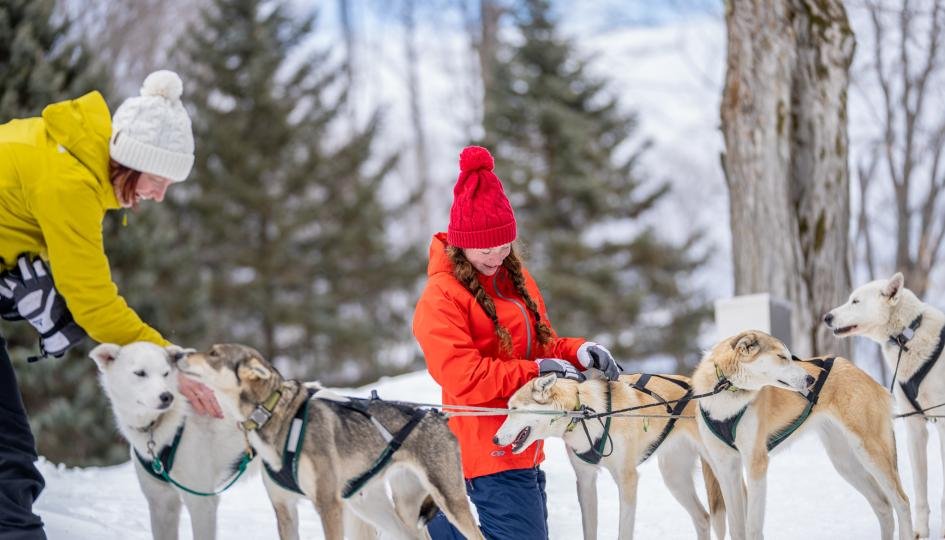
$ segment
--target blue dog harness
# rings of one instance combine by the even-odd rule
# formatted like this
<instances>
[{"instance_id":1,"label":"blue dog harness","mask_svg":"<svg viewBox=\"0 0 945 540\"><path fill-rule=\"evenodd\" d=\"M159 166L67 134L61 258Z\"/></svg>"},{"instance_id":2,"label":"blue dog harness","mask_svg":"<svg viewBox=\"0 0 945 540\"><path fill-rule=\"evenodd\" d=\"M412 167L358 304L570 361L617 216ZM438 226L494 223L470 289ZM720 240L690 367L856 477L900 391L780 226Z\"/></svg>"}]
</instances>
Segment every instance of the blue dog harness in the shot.
<instances>
[{"instance_id":1,"label":"blue dog harness","mask_svg":"<svg viewBox=\"0 0 945 540\"><path fill-rule=\"evenodd\" d=\"M899 383L902 391L916 412L899 416L924 415L927 409L923 409L918 400L919 387L936 363L945 348L945 325L940 331L938 340L935 348L930 356L926 358L919 368L907 381ZM899 356L893 376L892 384L895 384L902 353L909 350L907 343L914 337L914 333L921 324L923 317L920 313L912 322L907 329L895 336L890 336L889 341L899 348Z\"/></svg>"},{"instance_id":2,"label":"blue dog harness","mask_svg":"<svg viewBox=\"0 0 945 540\"><path fill-rule=\"evenodd\" d=\"M833 366L835 357L830 357L825 359L795 360L801 362L813 364L821 368L821 372L811 390L806 393L796 392L808 401L804 410L797 418L784 428L769 437L766 444L768 451L772 450L794 433L807 420L818 400L820 392ZM737 427L747 408L747 404L734 415L724 420L714 420L700 404L700 413L708 429L720 440L733 449L738 450L735 442Z\"/></svg>"},{"instance_id":3,"label":"blue dog harness","mask_svg":"<svg viewBox=\"0 0 945 540\"><path fill-rule=\"evenodd\" d=\"M672 431L679 417L692 397L693 393L691 386L684 381L657 374L649 374L643 373L635 382L630 385L633 389L652 397L665 406L667 413L671 417L656 440L645 449L638 463L643 463L658 449ZM595 441L590 441L590 435L583 417L574 421L580 422L591 445L587 451L580 453L574 453L576 457L589 464L595 465L611 453L604 454L609 436L612 415L606 414L603 423L604 429L602 435ZM686 390L686 394L674 402L677 404L673 408L668 401L657 393L647 388L648 383L653 376L673 383ZM607 398L606 413L612 412L612 400L610 388L611 382L607 382ZM595 412L590 407L582 406L583 409L589 412Z\"/></svg>"},{"instance_id":4,"label":"blue dog harness","mask_svg":"<svg viewBox=\"0 0 945 540\"><path fill-rule=\"evenodd\" d=\"M183 421L178 428L171 443L163 448L150 459L145 458L133 447L134 454L146 472L154 478L162 482L169 483L191 494L201 496L214 496L225 491L239 479L245 471L248 465L255 457L255 451L249 448L231 465L231 478L223 487L210 492L197 491L176 481L169 476L173 466L176 453L186 425ZM153 445L153 432L148 428L151 438L149 442L149 452Z\"/></svg>"},{"instance_id":5,"label":"blue dog harness","mask_svg":"<svg viewBox=\"0 0 945 540\"><path fill-rule=\"evenodd\" d=\"M383 470L407 437L427 414L430 410L417 408L393 402L387 402L411 413L407 423L392 435L368 411L369 403L378 399L376 391L372 391L372 397L368 399L346 397L347 401L337 401L330 399L324 399L324 403L341 407L357 412L368 418L388 444L381 454L365 472L348 481L341 496L346 499L360 491L367 482ZM281 469L277 472L264 462L266 472L272 480L284 489L303 495L302 491L298 484L298 460L302 452L308 420L309 403L316 391L308 388L309 398L303 402L294 415L283 449Z\"/></svg>"}]
</instances>

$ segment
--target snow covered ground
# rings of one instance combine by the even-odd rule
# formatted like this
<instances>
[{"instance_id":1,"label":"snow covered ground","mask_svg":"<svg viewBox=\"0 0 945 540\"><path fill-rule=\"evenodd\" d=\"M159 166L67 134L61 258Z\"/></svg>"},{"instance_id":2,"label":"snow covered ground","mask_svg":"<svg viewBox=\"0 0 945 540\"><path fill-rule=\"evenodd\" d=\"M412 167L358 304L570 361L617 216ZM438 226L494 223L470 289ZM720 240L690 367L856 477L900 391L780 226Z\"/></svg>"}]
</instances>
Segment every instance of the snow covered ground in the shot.
<instances>
[{"instance_id":1,"label":"snow covered ground","mask_svg":"<svg viewBox=\"0 0 945 540\"><path fill-rule=\"evenodd\" d=\"M779 453L770 466L767 516L765 530L767 539L827 539L831 540L877 538L879 530L874 515L863 498L842 480L832 468L816 436L808 433ZM150 532L147 505L140 491L130 462L107 468L67 469L43 461L41 468L48 485L35 507L46 523L50 540L150 539ZM223 495L219 515L219 539L276 539L275 518L256 470ZM642 466L637 515L636 537L642 539L674 539L693 538L693 532L689 518L664 487L655 463L653 459ZM582 535L573 474L560 440L548 440L546 447L547 459L542 467L546 471L551 539L577 539ZM347 392L351 395L367 395L375 387L383 398L439 403L439 388L425 371L383 380L366 388ZM615 538L618 509L616 487L609 475L602 475L599 481L600 507L600 539ZM935 447L938 441L934 435L930 439L930 478L933 538L942 530L938 496L942 491L940 462ZM323 538L318 517L309 504L303 503L300 509L302 538ZM904 435L897 432L901 468L907 491L911 493L911 476L902 443ZM184 511L180 530L182 538L191 538L189 519Z\"/></svg>"}]
</instances>

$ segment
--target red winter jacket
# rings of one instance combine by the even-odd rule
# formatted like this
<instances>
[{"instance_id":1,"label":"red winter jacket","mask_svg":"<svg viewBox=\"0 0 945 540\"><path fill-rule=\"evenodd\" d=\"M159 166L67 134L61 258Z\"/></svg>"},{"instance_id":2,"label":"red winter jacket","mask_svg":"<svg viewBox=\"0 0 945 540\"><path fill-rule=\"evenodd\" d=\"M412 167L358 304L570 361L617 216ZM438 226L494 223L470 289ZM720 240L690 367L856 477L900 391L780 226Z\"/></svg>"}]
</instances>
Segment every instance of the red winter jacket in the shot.
<instances>
[{"instance_id":1,"label":"red winter jacket","mask_svg":"<svg viewBox=\"0 0 945 540\"><path fill-rule=\"evenodd\" d=\"M553 340L546 346L539 346L535 334L534 321L504 268L500 268L493 276L479 275L480 284L493 300L499 321L511 333L513 349L511 356L501 351L493 323L469 292L452 274L452 264L446 253L446 233L434 235L430 250L427 284L417 305L413 321L413 332L423 351L430 374L442 386L442 403L506 408L510 395L539 373L535 358L563 358L583 370L576 358L576 351L585 340L578 338L559 338L552 329ZM464 475L468 479L508 470L534 467L544 456L538 443L517 455L512 454L509 448L496 446L492 441L505 416L450 417L449 424L460 444ZM535 282L523 267L527 289L546 323L550 325L543 300Z\"/></svg>"}]
</instances>

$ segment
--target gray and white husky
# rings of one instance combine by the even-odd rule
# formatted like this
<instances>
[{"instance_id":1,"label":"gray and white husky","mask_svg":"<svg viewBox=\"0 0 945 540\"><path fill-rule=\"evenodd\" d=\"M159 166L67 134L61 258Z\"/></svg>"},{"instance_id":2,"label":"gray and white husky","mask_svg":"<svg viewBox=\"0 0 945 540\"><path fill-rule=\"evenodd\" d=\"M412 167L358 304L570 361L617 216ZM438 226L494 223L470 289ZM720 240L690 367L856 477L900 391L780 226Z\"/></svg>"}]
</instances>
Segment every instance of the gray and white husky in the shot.
<instances>
[{"instance_id":1,"label":"gray and white husky","mask_svg":"<svg viewBox=\"0 0 945 540\"><path fill-rule=\"evenodd\" d=\"M945 424L933 416L945 414L945 406L926 410L927 417L917 411L945 403L945 361L941 360L945 337L945 313L921 300L911 291L905 287L902 273L896 273L891 278L872 281L854 290L846 303L829 311L823 320L838 338L860 335L879 343L890 371L895 371L898 364L893 391L900 413L911 415L896 421L905 422L907 434L907 445L912 467L915 508L914 524L916 536L922 538L929 536L929 518L927 452L927 420L938 429L941 455L945 459ZM941 505L942 516L945 516L945 493Z\"/></svg>"},{"instance_id":2,"label":"gray and white husky","mask_svg":"<svg viewBox=\"0 0 945 540\"><path fill-rule=\"evenodd\" d=\"M302 440L297 461L297 484L319 513L326 540L341 540L346 532L342 522L343 502L360 517L386 533L399 538L417 538L425 533L417 525L420 516L427 517L437 505L466 538L483 540L471 511L465 490L457 442L443 417L433 414L419 416L414 428L403 440L399 449L392 454L388 465L345 499L346 483L368 471L390 447L381 426L392 434L398 432L413 419L412 413L395 403L375 400L355 406L352 401L337 395L314 400L301 382L285 379L257 350L237 344L217 344L206 352L184 355L176 363L181 372L212 388L221 406L248 430L249 441L270 467L281 469L286 440L298 429ZM389 482L396 508L386 493L384 478L398 470L419 481L414 483ZM296 412L305 409L308 417L302 429L293 421ZM402 503L410 500L412 494L415 504L409 512ZM279 514L278 501L273 501Z\"/></svg>"}]
</instances>

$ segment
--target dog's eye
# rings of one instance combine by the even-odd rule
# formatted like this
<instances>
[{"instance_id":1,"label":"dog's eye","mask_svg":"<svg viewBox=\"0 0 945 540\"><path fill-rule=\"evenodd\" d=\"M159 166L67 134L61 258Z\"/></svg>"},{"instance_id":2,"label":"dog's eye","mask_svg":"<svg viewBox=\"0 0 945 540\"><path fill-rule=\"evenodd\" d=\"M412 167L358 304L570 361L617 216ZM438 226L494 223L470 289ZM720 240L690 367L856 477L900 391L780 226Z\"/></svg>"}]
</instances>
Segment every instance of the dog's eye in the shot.
<instances>
[{"instance_id":1,"label":"dog's eye","mask_svg":"<svg viewBox=\"0 0 945 540\"><path fill-rule=\"evenodd\" d=\"M778 357L780 359L785 360L789 359L786 356L782 355L779 354Z\"/></svg>"},{"instance_id":2,"label":"dog's eye","mask_svg":"<svg viewBox=\"0 0 945 540\"><path fill-rule=\"evenodd\" d=\"M163 376L165 378L169 376L169 371L168 371L164 373Z\"/></svg>"},{"instance_id":3,"label":"dog's eye","mask_svg":"<svg viewBox=\"0 0 945 540\"><path fill-rule=\"evenodd\" d=\"M857 299L853 299L851 302L851 304L858 304L859 302L859 300Z\"/></svg>"},{"instance_id":4,"label":"dog's eye","mask_svg":"<svg viewBox=\"0 0 945 540\"><path fill-rule=\"evenodd\" d=\"M217 351L215 349L211 349L208 356L215 357L219 356L218 355Z\"/></svg>"},{"instance_id":5,"label":"dog's eye","mask_svg":"<svg viewBox=\"0 0 945 540\"><path fill-rule=\"evenodd\" d=\"M139 371L135 371L134 374L135 375L142 378L146 376L146 374L144 370L137 370Z\"/></svg>"}]
</instances>

